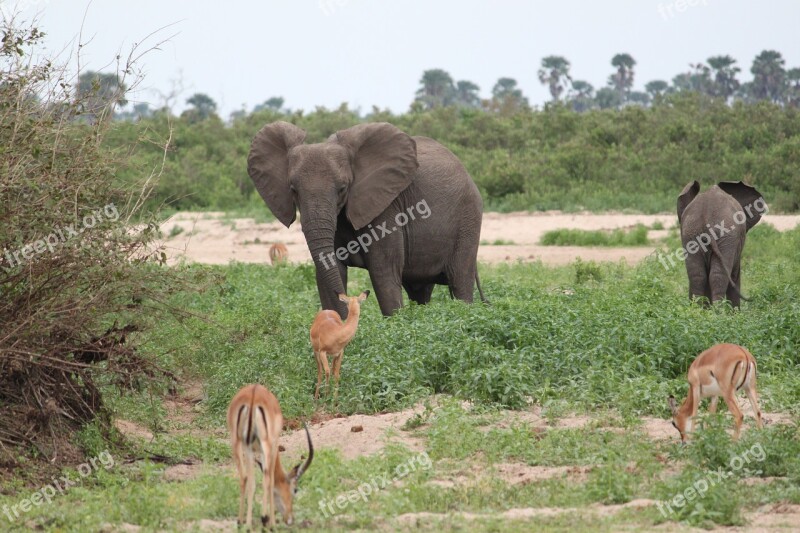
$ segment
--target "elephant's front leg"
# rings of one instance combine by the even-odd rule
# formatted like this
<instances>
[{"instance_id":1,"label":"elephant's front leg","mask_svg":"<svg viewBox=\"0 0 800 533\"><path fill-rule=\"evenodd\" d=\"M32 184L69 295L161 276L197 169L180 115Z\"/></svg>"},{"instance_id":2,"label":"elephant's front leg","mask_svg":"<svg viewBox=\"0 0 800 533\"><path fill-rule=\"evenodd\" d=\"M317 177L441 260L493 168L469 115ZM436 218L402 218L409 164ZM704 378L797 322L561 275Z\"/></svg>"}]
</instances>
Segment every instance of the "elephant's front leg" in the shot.
<instances>
[{"instance_id":1,"label":"elephant's front leg","mask_svg":"<svg viewBox=\"0 0 800 533\"><path fill-rule=\"evenodd\" d=\"M387 317L403 306L402 293L402 276L404 261L404 244L401 232L397 232L387 236L374 244L362 257L369 274L382 314Z\"/></svg>"},{"instance_id":2,"label":"elephant's front leg","mask_svg":"<svg viewBox=\"0 0 800 533\"><path fill-rule=\"evenodd\" d=\"M384 316L391 316L395 311L403 306L402 295L402 286L400 276L388 273L380 272L370 269L369 274L381 311Z\"/></svg>"}]
</instances>

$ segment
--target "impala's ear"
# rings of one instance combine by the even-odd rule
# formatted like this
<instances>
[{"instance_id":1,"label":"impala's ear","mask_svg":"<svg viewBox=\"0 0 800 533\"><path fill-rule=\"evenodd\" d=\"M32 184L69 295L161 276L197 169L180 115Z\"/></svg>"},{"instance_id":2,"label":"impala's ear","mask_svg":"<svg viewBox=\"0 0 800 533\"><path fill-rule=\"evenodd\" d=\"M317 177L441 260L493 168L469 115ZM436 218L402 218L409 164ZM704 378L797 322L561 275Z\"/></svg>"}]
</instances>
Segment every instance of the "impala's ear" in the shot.
<instances>
[{"instance_id":1,"label":"impala's ear","mask_svg":"<svg viewBox=\"0 0 800 533\"><path fill-rule=\"evenodd\" d=\"M345 294L339 294L338 297L339 300L343 302L348 302L349 300L348 296Z\"/></svg>"},{"instance_id":2,"label":"impala's ear","mask_svg":"<svg viewBox=\"0 0 800 533\"><path fill-rule=\"evenodd\" d=\"M352 165L353 179L346 205L346 215L355 229L359 229L365 226L386 209L397 196L411 184L418 165L415 141L407 134L389 123L372 123L359 125L337 132L337 141L348 149Z\"/></svg>"},{"instance_id":3,"label":"impala's ear","mask_svg":"<svg viewBox=\"0 0 800 533\"><path fill-rule=\"evenodd\" d=\"M303 143L306 135L305 131L287 122L275 122L265 126L257 133L252 142L248 160L248 172L257 190L273 214L288 228L295 219L296 207L289 187L288 170L288 153L290 149Z\"/></svg>"},{"instance_id":4,"label":"impala's ear","mask_svg":"<svg viewBox=\"0 0 800 533\"><path fill-rule=\"evenodd\" d=\"M365 290L360 294L358 298L359 302L364 302L362 301L366 300L370 293L370 291L369 290Z\"/></svg>"},{"instance_id":5,"label":"impala's ear","mask_svg":"<svg viewBox=\"0 0 800 533\"><path fill-rule=\"evenodd\" d=\"M686 185L678 197L677 206L677 211L679 222L680 223L683 213L685 209L697 195L699 193L700 187L699 183L695 180Z\"/></svg>"},{"instance_id":6,"label":"impala's ear","mask_svg":"<svg viewBox=\"0 0 800 533\"><path fill-rule=\"evenodd\" d=\"M718 185L722 190L734 197L741 206L745 215L746 227L748 231L759 222L763 214L767 212L768 208L763 197L759 191L753 187L741 181L736 182L719 182Z\"/></svg>"},{"instance_id":7,"label":"impala's ear","mask_svg":"<svg viewBox=\"0 0 800 533\"><path fill-rule=\"evenodd\" d=\"M673 415L677 412L677 405L674 396L670 395L668 398L668 405Z\"/></svg>"}]
</instances>

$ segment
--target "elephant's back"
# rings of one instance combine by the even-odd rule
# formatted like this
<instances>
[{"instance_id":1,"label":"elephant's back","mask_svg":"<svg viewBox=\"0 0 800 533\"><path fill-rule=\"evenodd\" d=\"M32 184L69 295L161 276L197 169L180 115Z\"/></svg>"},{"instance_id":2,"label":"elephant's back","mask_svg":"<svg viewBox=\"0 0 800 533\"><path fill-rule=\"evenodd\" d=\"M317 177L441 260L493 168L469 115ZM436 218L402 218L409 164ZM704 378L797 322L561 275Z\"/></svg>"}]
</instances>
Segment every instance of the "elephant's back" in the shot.
<instances>
[{"instance_id":1,"label":"elephant's back","mask_svg":"<svg viewBox=\"0 0 800 533\"><path fill-rule=\"evenodd\" d=\"M725 233L733 232L742 222L737 220L736 213L741 211L741 206L734 198L715 185L697 196L687 207L682 218L681 233L686 238L692 238L702 233L706 233L718 227L727 229Z\"/></svg>"},{"instance_id":2,"label":"elephant's back","mask_svg":"<svg viewBox=\"0 0 800 533\"><path fill-rule=\"evenodd\" d=\"M451 201L466 195L480 199L479 191L470 175L460 160L446 147L433 139L422 136L413 136L417 149L417 157L419 165L415 181L424 194L426 189L433 187L438 193L442 194Z\"/></svg>"}]
</instances>

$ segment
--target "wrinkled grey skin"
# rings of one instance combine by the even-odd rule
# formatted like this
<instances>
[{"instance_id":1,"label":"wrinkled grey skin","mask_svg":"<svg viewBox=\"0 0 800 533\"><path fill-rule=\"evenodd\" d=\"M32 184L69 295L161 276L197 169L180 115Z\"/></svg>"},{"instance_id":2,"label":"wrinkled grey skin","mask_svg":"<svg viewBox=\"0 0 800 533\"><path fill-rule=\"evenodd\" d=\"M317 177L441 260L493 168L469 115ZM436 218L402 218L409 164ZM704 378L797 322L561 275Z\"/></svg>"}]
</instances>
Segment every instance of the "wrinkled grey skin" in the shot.
<instances>
[{"instance_id":1,"label":"wrinkled grey skin","mask_svg":"<svg viewBox=\"0 0 800 533\"><path fill-rule=\"evenodd\" d=\"M698 181L693 181L686 186L678 197L677 208L683 246L690 253L686 256L685 263L689 280L689 298L705 297L709 303L727 299L735 307L739 307L741 295L740 274L742 252L747 232L758 223L761 217L768 210L763 197L756 189L742 182L721 182L701 194ZM696 244L700 234L706 234L700 240L709 241L704 250Z\"/></svg>"},{"instance_id":2,"label":"wrinkled grey skin","mask_svg":"<svg viewBox=\"0 0 800 533\"><path fill-rule=\"evenodd\" d=\"M403 305L402 288L411 300L421 304L429 302L435 284L447 284L455 298L472 303L474 284L477 280L477 254L482 216L482 201L476 186L459 160L443 146L429 138L409 136L389 123L362 124L338 132L321 144L304 144L305 131L287 122L274 122L263 127L254 138L248 160L248 171L264 201L279 220L288 227L295 219L296 207L300 210L303 231L316 268L316 279L322 308L335 310L345 319L348 311L337 295L346 293L347 267L367 268L382 313L388 316ZM343 259L335 256L337 250L360 238L366 243L367 236L374 241L366 247L360 246ZM398 215L415 216L404 225L397 225Z\"/></svg>"}]
</instances>

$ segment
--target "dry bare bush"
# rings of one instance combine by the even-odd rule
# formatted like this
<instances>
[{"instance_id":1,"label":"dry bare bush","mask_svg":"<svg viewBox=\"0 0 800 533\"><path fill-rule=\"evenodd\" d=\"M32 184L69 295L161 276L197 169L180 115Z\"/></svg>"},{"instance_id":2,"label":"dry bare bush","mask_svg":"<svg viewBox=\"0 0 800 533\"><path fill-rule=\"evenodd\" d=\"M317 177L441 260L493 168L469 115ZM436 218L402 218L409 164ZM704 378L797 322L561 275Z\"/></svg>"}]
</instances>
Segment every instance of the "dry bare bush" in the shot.
<instances>
[{"instance_id":1,"label":"dry bare bush","mask_svg":"<svg viewBox=\"0 0 800 533\"><path fill-rule=\"evenodd\" d=\"M135 219L159 172L146 174L137 190L124 189L114 178L119 156L103 147L103 138L112 124L103 118L111 113L116 101L124 97L123 90L107 93L77 90L68 69L47 59L33 60L43 34L35 26L20 27L8 20L3 22L0 50L0 322L0 462L10 467L21 452L59 463L78 459L81 452L70 443L70 436L87 423L100 420L100 426L108 428L109 417L102 400L101 386L131 387L162 372L153 362L138 355L130 336L143 327L140 317L166 311L158 301L180 284L179 273L164 266L162 252L152 243L158 232L155 220ZM118 68L120 88L134 84L124 78L135 74L134 53ZM87 120L87 108L94 114Z\"/></svg>"}]
</instances>

